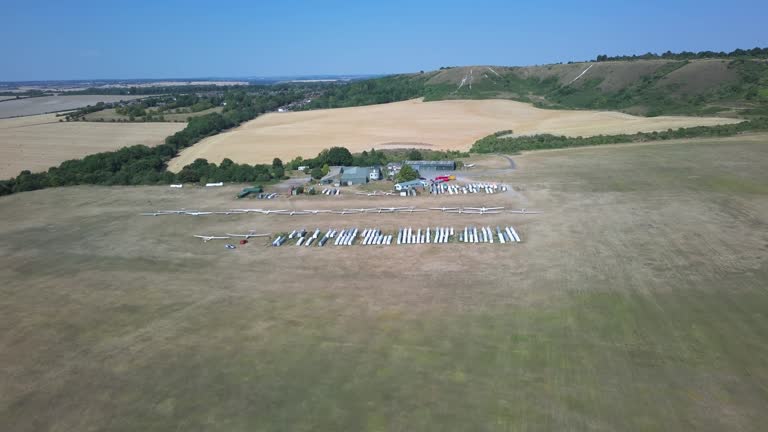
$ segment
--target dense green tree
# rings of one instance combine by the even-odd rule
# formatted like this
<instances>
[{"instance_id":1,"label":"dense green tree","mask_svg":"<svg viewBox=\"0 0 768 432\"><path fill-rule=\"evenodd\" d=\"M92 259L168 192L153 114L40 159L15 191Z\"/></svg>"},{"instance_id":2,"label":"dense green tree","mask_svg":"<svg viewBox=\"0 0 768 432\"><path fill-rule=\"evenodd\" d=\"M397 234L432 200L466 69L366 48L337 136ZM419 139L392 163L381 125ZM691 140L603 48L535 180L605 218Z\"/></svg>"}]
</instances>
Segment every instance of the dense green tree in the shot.
<instances>
[{"instance_id":1,"label":"dense green tree","mask_svg":"<svg viewBox=\"0 0 768 432\"><path fill-rule=\"evenodd\" d=\"M339 165L343 166L347 165L351 165L353 161L352 155L349 150L344 147L333 147L329 149L325 160L322 161L321 165L323 164L334 165L338 166Z\"/></svg>"},{"instance_id":2,"label":"dense green tree","mask_svg":"<svg viewBox=\"0 0 768 432\"><path fill-rule=\"evenodd\" d=\"M310 174L313 179L319 179L323 177L323 172L321 168L317 168L317 167L311 170Z\"/></svg>"},{"instance_id":3,"label":"dense green tree","mask_svg":"<svg viewBox=\"0 0 768 432\"><path fill-rule=\"evenodd\" d=\"M395 180L398 182L404 182L419 179L420 175L418 171L409 165L404 164L401 168L398 174L396 175Z\"/></svg>"},{"instance_id":4,"label":"dense green tree","mask_svg":"<svg viewBox=\"0 0 768 432\"><path fill-rule=\"evenodd\" d=\"M293 170L297 170L299 166L303 166L303 158L300 156L298 156L292 160L288 163L288 169Z\"/></svg>"},{"instance_id":5,"label":"dense green tree","mask_svg":"<svg viewBox=\"0 0 768 432\"><path fill-rule=\"evenodd\" d=\"M379 104L416 98L424 95L424 83L429 78L425 75L416 77L404 75L397 75L348 83L331 87L321 96L313 99L306 108L312 109L317 108L331 108Z\"/></svg>"},{"instance_id":6,"label":"dense green tree","mask_svg":"<svg viewBox=\"0 0 768 432\"><path fill-rule=\"evenodd\" d=\"M421 152L417 149L413 149L408 152L407 157L408 160L423 160L423 156Z\"/></svg>"},{"instance_id":7,"label":"dense green tree","mask_svg":"<svg viewBox=\"0 0 768 432\"><path fill-rule=\"evenodd\" d=\"M273 167L273 170L272 168L274 178L278 179L282 179L285 178L285 171L283 167Z\"/></svg>"},{"instance_id":8,"label":"dense green tree","mask_svg":"<svg viewBox=\"0 0 768 432\"><path fill-rule=\"evenodd\" d=\"M185 183L194 183L199 181L201 177L197 170L187 167L186 167L181 170L177 176L178 181Z\"/></svg>"}]
</instances>

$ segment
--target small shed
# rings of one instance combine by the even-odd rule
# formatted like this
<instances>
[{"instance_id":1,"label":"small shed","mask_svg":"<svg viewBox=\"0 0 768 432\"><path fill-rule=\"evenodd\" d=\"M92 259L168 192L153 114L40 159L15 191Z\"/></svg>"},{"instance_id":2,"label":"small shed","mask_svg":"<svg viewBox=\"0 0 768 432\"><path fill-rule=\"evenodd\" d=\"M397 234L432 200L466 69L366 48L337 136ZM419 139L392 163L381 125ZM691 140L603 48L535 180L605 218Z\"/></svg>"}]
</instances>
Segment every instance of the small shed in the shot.
<instances>
[{"instance_id":1,"label":"small shed","mask_svg":"<svg viewBox=\"0 0 768 432\"><path fill-rule=\"evenodd\" d=\"M376 166L369 169L369 180L374 180L372 181L381 180L382 178L382 171L380 167Z\"/></svg>"},{"instance_id":2,"label":"small shed","mask_svg":"<svg viewBox=\"0 0 768 432\"><path fill-rule=\"evenodd\" d=\"M425 188L425 181L418 179L415 180L407 181L405 182L397 183L394 187L396 191L405 191L410 189L419 188Z\"/></svg>"}]
</instances>

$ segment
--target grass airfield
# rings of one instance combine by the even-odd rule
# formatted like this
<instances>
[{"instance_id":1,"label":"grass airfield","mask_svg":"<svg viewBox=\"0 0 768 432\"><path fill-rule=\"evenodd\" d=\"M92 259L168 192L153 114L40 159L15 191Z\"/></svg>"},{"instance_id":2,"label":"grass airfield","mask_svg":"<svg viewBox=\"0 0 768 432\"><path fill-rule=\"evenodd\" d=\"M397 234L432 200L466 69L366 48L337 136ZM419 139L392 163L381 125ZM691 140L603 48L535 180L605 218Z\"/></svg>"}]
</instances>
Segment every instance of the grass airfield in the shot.
<instances>
[{"instance_id":1,"label":"grass airfield","mask_svg":"<svg viewBox=\"0 0 768 432\"><path fill-rule=\"evenodd\" d=\"M505 160L492 156L477 157L472 179L505 181L516 189L508 194L425 197L316 196L266 201L232 199L237 188L203 189L70 187L18 194L0 199L0 333L0 431L103 430L115 431L392 430L762 430L768 417L763 410L768 402L768 291L768 135L750 135L732 138L546 151L513 156L518 169L509 171ZM263 238L230 252L219 242L202 243L190 235L246 231L277 232L296 228L434 226L514 224L524 241L517 245L425 245L378 247L271 248ZM540 215L376 215L141 217L137 213L155 209L256 207L300 209L391 206L501 206L544 210Z\"/></svg>"}]
</instances>

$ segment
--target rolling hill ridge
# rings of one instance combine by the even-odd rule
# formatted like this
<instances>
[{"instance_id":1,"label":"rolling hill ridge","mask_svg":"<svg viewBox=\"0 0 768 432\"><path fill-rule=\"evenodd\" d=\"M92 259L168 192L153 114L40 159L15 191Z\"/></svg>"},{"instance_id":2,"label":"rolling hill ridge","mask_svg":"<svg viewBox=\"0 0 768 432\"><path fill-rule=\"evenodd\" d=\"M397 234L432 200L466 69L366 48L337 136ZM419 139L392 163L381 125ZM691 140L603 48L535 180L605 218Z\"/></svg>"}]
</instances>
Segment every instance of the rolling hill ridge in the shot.
<instances>
[{"instance_id":1,"label":"rolling hill ridge","mask_svg":"<svg viewBox=\"0 0 768 432\"><path fill-rule=\"evenodd\" d=\"M711 58L707 59L653 59L601 61L519 67L491 66L468 66L443 68L437 71L397 75L361 81L333 88L312 103L309 108L331 108L389 102L419 97L429 101L452 99L488 99L499 98L530 102L540 107L559 109L599 109L618 110L638 115L652 116L665 114L716 115L735 117L745 117L768 114L768 62L764 59L734 58Z\"/></svg>"}]
</instances>

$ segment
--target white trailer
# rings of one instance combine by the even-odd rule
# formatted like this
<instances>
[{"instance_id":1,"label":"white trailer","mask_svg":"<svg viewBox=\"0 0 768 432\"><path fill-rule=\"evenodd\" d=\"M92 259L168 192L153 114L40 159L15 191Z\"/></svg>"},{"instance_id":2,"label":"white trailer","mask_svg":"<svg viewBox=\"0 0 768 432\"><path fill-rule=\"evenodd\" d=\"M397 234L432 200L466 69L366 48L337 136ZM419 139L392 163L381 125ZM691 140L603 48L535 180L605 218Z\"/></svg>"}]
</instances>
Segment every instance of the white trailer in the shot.
<instances>
[{"instance_id":1,"label":"white trailer","mask_svg":"<svg viewBox=\"0 0 768 432\"><path fill-rule=\"evenodd\" d=\"M514 236L516 242L520 242L521 241L520 238L515 230L511 225L510 227L509 227L511 231L513 236Z\"/></svg>"},{"instance_id":2,"label":"white trailer","mask_svg":"<svg viewBox=\"0 0 768 432\"><path fill-rule=\"evenodd\" d=\"M341 231L334 241L334 245L340 245L340 244L346 233L346 230L341 230Z\"/></svg>"},{"instance_id":3,"label":"white trailer","mask_svg":"<svg viewBox=\"0 0 768 432\"><path fill-rule=\"evenodd\" d=\"M516 241L512 233L509 228L510 227L505 227L505 231L510 242L514 242Z\"/></svg>"}]
</instances>

